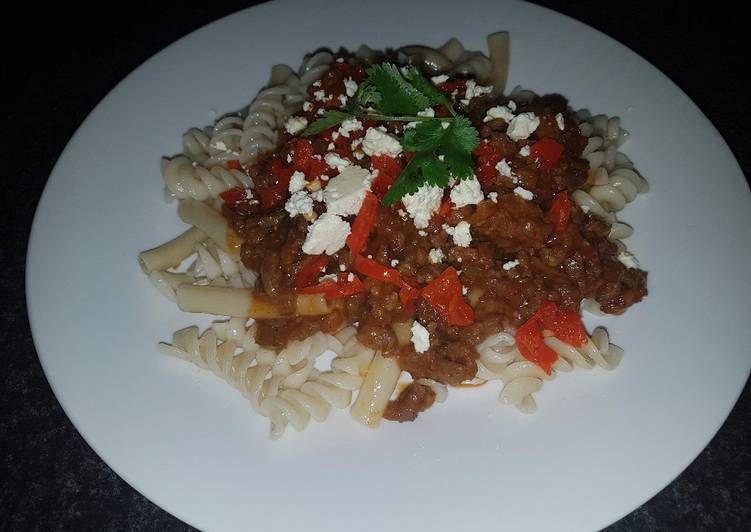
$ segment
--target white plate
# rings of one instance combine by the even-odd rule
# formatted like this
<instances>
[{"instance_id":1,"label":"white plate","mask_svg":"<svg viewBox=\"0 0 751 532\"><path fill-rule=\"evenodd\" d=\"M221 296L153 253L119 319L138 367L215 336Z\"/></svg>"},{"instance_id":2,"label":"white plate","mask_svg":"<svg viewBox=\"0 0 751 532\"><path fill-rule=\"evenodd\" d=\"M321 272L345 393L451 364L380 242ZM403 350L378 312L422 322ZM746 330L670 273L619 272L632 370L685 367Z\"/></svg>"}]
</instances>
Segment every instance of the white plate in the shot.
<instances>
[{"instance_id":1,"label":"white plate","mask_svg":"<svg viewBox=\"0 0 751 532\"><path fill-rule=\"evenodd\" d=\"M623 516L668 484L705 446L727 416L748 375L751 249L751 201L742 173L720 135L689 99L655 68L618 43L580 23L533 5L490 1L474 4L450 2L427 11L416 2L349 3L317 2L315 10L284 2L267 4L227 17L186 37L145 63L113 90L91 114L67 146L49 180L35 218L28 258L28 305L35 343L48 379L63 408L89 444L128 483L174 515L202 529L325 530L354 526L361 530L398 530L413 526L462 531L470 522L473 528L584 530L601 528ZM629 244L649 273L649 297L622 317L602 320L627 354L617 371L579 371L546 384L538 396L539 413L528 417L495 402L498 385L452 392L448 402L427 412L412 424L385 423L377 432L356 425L344 411L273 443L267 437L267 420L254 415L240 394L205 371L157 353L155 341L169 338L173 330L195 322L195 316L183 315L151 287L137 266L136 252L174 236L180 229L174 206L163 204L159 157L180 151L180 134L190 126L211 123L212 112L240 109L264 83L272 63L298 64L303 54L318 47L396 46L416 42L437 45L454 35L472 49L484 49L485 34L501 29L511 30L512 48L510 84L568 95L573 106L620 116L633 138L624 148L650 182L653 190L629 206L621 217L637 229ZM393 12L409 24L394 24Z\"/></svg>"}]
</instances>

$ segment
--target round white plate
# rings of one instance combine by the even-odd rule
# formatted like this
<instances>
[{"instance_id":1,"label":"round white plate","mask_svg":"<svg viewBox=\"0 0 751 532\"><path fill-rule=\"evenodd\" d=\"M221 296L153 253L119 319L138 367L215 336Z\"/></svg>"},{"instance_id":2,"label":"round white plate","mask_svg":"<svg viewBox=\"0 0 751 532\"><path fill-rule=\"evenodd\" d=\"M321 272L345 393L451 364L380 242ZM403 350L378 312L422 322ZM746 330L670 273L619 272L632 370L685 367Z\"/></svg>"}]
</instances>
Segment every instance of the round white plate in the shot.
<instances>
[{"instance_id":1,"label":"round white plate","mask_svg":"<svg viewBox=\"0 0 751 532\"><path fill-rule=\"evenodd\" d=\"M142 65L103 99L71 140L52 173L37 212L28 254L28 307L34 338L48 380L69 417L93 449L126 481L169 512L199 528L213 530L331 530L352 526L360 530L401 530L413 526L435 529L594 530L619 519L668 484L706 445L727 416L748 375L751 249L751 197L737 164L715 128L674 84L633 52L583 24L530 4L489 1L472 4L451 2L425 10L419 2L381 1L375 10L369 3L316 2L316 10L286 2L265 4L218 21L182 39ZM355 48L364 42L375 48L419 42L435 46L455 35L470 49L484 49L484 35L504 28L512 34L510 86L520 84L541 93L554 90L568 96L573 107L620 116L633 137L624 148L653 187L620 215L637 230L628 244L649 274L649 297L621 317L587 321L605 324L627 354L616 372L578 370L546 384L538 398L539 412L529 417L497 403L498 383L476 390L452 390L449 399L410 424L385 423L375 432L353 423L345 410L299 434L290 428L279 442L269 441L267 420L255 415L240 394L204 370L158 354L155 344L198 318L182 314L150 285L136 263L137 252L175 236L181 228L173 205L163 204L159 157L180 151L182 131L245 105L266 81L271 64L299 64L303 54L321 46ZM393 12L409 24L394 23Z\"/></svg>"}]
</instances>

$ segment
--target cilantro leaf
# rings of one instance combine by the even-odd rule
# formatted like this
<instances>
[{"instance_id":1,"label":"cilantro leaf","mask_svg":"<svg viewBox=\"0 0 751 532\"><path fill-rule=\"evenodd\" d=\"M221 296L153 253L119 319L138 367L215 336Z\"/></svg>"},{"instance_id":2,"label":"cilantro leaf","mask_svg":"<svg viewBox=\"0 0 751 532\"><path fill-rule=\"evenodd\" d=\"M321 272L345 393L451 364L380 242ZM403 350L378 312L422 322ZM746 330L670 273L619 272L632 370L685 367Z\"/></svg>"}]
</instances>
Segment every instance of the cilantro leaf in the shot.
<instances>
[{"instance_id":1,"label":"cilantro leaf","mask_svg":"<svg viewBox=\"0 0 751 532\"><path fill-rule=\"evenodd\" d=\"M309 137L319 133L344 121L353 117L351 114L335 110L329 110L324 113L321 118L317 119L302 132L302 136Z\"/></svg>"},{"instance_id":2,"label":"cilantro leaf","mask_svg":"<svg viewBox=\"0 0 751 532\"><path fill-rule=\"evenodd\" d=\"M371 104L376 105L381 101L381 95L377 87L370 81L366 80L359 85L352 102L363 106L367 106Z\"/></svg>"},{"instance_id":3,"label":"cilantro leaf","mask_svg":"<svg viewBox=\"0 0 751 532\"><path fill-rule=\"evenodd\" d=\"M403 196L415 193L424 182L423 178L418 171L418 169L425 159L429 158L429 154L417 154L412 159L404 168L393 185L389 189L382 201L382 205L389 205L398 202Z\"/></svg>"},{"instance_id":4,"label":"cilantro leaf","mask_svg":"<svg viewBox=\"0 0 751 532\"><path fill-rule=\"evenodd\" d=\"M466 117L458 117L453 119L452 123L448 130L446 138L446 144L457 151L471 153L479 144L479 136L478 131L474 128Z\"/></svg>"},{"instance_id":5,"label":"cilantro leaf","mask_svg":"<svg viewBox=\"0 0 751 532\"><path fill-rule=\"evenodd\" d=\"M420 167L423 179L425 183L443 188L447 187L449 183L449 172L446 164L437 158L427 158L420 163Z\"/></svg>"},{"instance_id":6,"label":"cilantro leaf","mask_svg":"<svg viewBox=\"0 0 751 532\"><path fill-rule=\"evenodd\" d=\"M396 65L389 63L383 63L370 67L367 71L369 80L378 90L381 96L378 106L379 111L386 113L403 114L414 114L429 105L429 100L425 95L404 79Z\"/></svg>"},{"instance_id":7,"label":"cilantro leaf","mask_svg":"<svg viewBox=\"0 0 751 532\"><path fill-rule=\"evenodd\" d=\"M458 179L466 179L472 177L474 174L474 163L470 154L457 151L451 148L443 148L444 161L448 168L451 175Z\"/></svg>"},{"instance_id":8,"label":"cilantro leaf","mask_svg":"<svg viewBox=\"0 0 751 532\"><path fill-rule=\"evenodd\" d=\"M420 92L428 99L431 106L440 105L445 105L449 108L451 108L451 104L443 94L437 90L435 86L420 73L418 69L413 66L410 66L406 69L405 78L408 81Z\"/></svg>"},{"instance_id":9,"label":"cilantro leaf","mask_svg":"<svg viewBox=\"0 0 751 532\"><path fill-rule=\"evenodd\" d=\"M403 138L401 142L404 149L417 152L435 150L441 142L443 138L447 133L448 129L443 128L441 121L435 120L431 121L418 122L414 128L406 129Z\"/></svg>"}]
</instances>

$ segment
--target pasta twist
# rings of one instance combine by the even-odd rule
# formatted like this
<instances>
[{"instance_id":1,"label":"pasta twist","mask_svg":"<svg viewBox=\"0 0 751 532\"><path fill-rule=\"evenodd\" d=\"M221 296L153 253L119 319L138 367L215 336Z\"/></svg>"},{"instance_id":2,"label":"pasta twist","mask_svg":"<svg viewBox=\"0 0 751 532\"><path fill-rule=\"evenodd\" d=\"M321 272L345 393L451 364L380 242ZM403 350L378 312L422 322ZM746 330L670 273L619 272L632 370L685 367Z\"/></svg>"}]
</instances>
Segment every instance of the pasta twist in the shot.
<instances>
[{"instance_id":1,"label":"pasta twist","mask_svg":"<svg viewBox=\"0 0 751 532\"><path fill-rule=\"evenodd\" d=\"M462 44L457 39L453 38L436 49L425 46L407 46L398 50L398 60L402 63L410 63L420 67L425 72L431 75L443 73L454 75L473 75L482 83L487 83L490 79L492 67L491 60L481 52L466 50Z\"/></svg>"},{"instance_id":2,"label":"pasta twist","mask_svg":"<svg viewBox=\"0 0 751 532\"><path fill-rule=\"evenodd\" d=\"M165 184L168 199L174 198L181 199L193 198L201 201L216 197L223 192L233 187L253 188L252 179L242 171L237 169L229 169L222 166L214 166L210 168L196 164L183 154L170 159L162 159L162 173Z\"/></svg>"},{"instance_id":3,"label":"pasta twist","mask_svg":"<svg viewBox=\"0 0 751 532\"><path fill-rule=\"evenodd\" d=\"M588 369L597 366L610 370L614 369L620 362L623 352L621 348L610 343L607 331L603 328L596 328L583 347L574 347L554 337L547 337L544 342L559 356L553 367L553 371L549 376L537 365L525 359L521 354L515 344L514 337L507 333L499 333L490 337L477 346L479 357L477 378L483 380L501 380L504 384L498 400L506 404L511 404L524 413L532 413L537 409L533 394L542 389L543 381L553 379L557 372L570 372L576 367Z\"/></svg>"},{"instance_id":4,"label":"pasta twist","mask_svg":"<svg viewBox=\"0 0 751 532\"><path fill-rule=\"evenodd\" d=\"M590 187L586 190L579 189L573 192L572 198L584 212L589 212L612 223L616 220L614 214L622 209L636 198L639 193L646 193L649 189L647 181L634 169L633 164L626 155L617 150L628 138L628 132L620 128L620 119L616 117L608 118L602 114L590 118L585 112L578 114L582 120L579 127L582 134L588 138L588 143L581 155L590 163ZM625 224L619 224L615 234L629 231L624 228ZM614 238L623 238L623 236L610 236Z\"/></svg>"}]
</instances>

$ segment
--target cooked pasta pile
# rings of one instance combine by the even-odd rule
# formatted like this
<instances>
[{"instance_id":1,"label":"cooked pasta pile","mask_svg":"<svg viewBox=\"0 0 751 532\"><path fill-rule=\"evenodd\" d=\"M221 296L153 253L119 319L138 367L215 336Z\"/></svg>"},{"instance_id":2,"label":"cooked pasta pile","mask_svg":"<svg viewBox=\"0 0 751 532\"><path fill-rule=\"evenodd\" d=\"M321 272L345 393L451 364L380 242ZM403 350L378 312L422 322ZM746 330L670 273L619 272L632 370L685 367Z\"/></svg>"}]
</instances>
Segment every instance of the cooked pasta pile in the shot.
<instances>
[{"instance_id":1,"label":"cooked pasta pile","mask_svg":"<svg viewBox=\"0 0 751 532\"><path fill-rule=\"evenodd\" d=\"M629 138L617 119L572 112L561 95L542 96L517 88L504 95L508 65L508 34L499 32L488 37L489 54L467 50L454 38L438 49L416 46L381 52L362 46L355 54L319 51L306 57L297 72L285 66L274 67L268 84L247 108L219 119L212 127L191 129L183 137L183 153L161 161L167 199L178 201L177 215L191 227L173 240L139 255L141 267L161 293L185 311L225 316L202 333L194 326L178 331L159 350L206 368L242 392L255 412L270 419L272 439L281 436L288 425L303 431L311 418L324 422L332 408L349 408L354 420L374 428L382 420L411 421L436 402L446 401L449 386L502 381L499 401L533 413L542 383L576 367L614 369L623 355L601 327L588 336L581 325L580 311L619 314L646 295L646 275L622 242L633 231L615 215L649 187L619 147ZM397 393L397 383L407 375L412 381Z\"/></svg>"}]
</instances>

